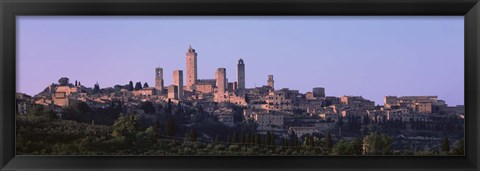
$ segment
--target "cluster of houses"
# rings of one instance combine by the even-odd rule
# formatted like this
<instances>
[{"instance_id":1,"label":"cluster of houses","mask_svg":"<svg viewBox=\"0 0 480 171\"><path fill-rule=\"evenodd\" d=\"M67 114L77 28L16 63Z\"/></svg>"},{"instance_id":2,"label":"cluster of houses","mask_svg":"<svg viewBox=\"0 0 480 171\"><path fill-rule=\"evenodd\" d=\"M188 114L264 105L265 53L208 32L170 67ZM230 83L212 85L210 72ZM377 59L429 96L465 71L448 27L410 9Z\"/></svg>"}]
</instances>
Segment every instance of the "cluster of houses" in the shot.
<instances>
[{"instance_id":1,"label":"cluster of houses","mask_svg":"<svg viewBox=\"0 0 480 171\"><path fill-rule=\"evenodd\" d=\"M242 58L237 63L237 79L234 83L227 80L225 68L217 68L214 79L197 79L197 55L196 50L190 47L187 52L186 75L186 85L183 85L183 70L177 70L173 71L173 83L168 86L164 85L162 67L155 68L155 87L145 87L138 89L130 89L126 86L119 86L104 88L94 94L92 89L79 84L56 85L52 84L44 91L32 97L21 93L17 93L17 114L24 114L31 108L38 106L44 106L56 112L61 116L62 109L69 106L74 101L83 101L92 109L107 108L113 105L121 104L125 109L127 113L135 112L139 114L146 113L139 107L142 102L149 101L155 104L164 104L168 101L175 103L180 103L186 107L194 107L201 105L204 112L217 116L218 120L228 126L236 126L231 105L243 108L244 119L251 119L257 123L257 132L262 133L270 132L285 136L293 131L299 136L315 133L324 133L331 130L340 119L353 117L362 118L361 122L368 120L383 122L390 120L415 121L427 121L435 117L447 117L453 115L463 118L465 106L447 106L444 100L439 100L437 96L385 96L383 106L376 106L374 102L359 96L344 96L338 97L326 96L324 87L315 87L311 91L304 93L286 88L280 89L275 89L273 75L268 75L267 84L261 87L247 88L245 84L245 64Z\"/></svg>"}]
</instances>

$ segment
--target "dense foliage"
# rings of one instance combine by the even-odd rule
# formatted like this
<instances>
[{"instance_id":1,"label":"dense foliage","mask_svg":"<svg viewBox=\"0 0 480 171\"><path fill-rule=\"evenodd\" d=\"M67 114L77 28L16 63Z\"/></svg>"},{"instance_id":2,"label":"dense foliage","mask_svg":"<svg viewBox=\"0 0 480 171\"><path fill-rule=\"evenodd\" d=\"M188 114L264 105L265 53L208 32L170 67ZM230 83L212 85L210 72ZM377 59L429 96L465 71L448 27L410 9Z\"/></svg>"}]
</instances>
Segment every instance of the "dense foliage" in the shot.
<instances>
[{"instance_id":1,"label":"dense foliage","mask_svg":"<svg viewBox=\"0 0 480 171\"><path fill-rule=\"evenodd\" d=\"M38 108L29 110L26 115L17 115L17 154L70 155L395 155L391 147L395 140L387 135L383 130L374 126L366 126L363 138L348 140L335 140L331 133L324 135L316 133L312 135L308 134L299 137L292 131L288 137L281 137L269 132L264 135L255 132L255 124L250 120L242 120L239 128L228 127L217 121L216 118L199 110L185 109L179 105L175 107L170 103L159 111L148 114L138 115L134 113L128 114L122 114L119 108L98 109L92 110L85 103L79 102L68 107L61 118L48 109ZM442 146L443 154L463 155L464 151L463 141L458 142L454 145L449 142L448 137L437 143ZM147 103L143 105L147 109L151 109L151 105ZM423 154L429 155L434 153L427 152Z\"/></svg>"}]
</instances>

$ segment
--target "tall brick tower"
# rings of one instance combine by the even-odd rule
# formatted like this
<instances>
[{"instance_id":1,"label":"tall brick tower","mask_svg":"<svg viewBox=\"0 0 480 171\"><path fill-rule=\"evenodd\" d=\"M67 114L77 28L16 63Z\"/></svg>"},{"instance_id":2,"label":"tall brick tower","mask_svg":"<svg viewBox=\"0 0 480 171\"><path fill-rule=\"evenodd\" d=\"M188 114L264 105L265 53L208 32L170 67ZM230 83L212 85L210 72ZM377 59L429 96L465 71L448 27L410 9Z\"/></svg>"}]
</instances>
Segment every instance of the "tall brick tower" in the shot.
<instances>
[{"instance_id":1,"label":"tall brick tower","mask_svg":"<svg viewBox=\"0 0 480 171\"><path fill-rule=\"evenodd\" d=\"M178 98L179 100L183 100L184 95L183 90L183 71L181 70L174 70L173 73L173 85L177 86L178 87L177 92L178 90Z\"/></svg>"},{"instance_id":2,"label":"tall brick tower","mask_svg":"<svg viewBox=\"0 0 480 171\"><path fill-rule=\"evenodd\" d=\"M163 94L164 85L163 74L163 68L157 67L155 70L155 87L157 94Z\"/></svg>"},{"instance_id":3,"label":"tall brick tower","mask_svg":"<svg viewBox=\"0 0 480 171\"><path fill-rule=\"evenodd\" d=\"M239 90L245 89L245 65L243 59L241 59L238 61L237 68L237 79L238 85L237 85Z\"/></svg>"},{"instance_id":4,"label":"tall brick tower","mask_svg":"<svg viewBox=\"0 0 480 171\"><path fill-rule=\"evenodd\" d=\"M197 80L197 54L194 49L190 46L187 53L186 54L186 89L191 91L192 90L194 89L194 86Z\"/></svg>"},{"instance_id":5,"label":"tall brick tower","mask_svg":"<svg viewBox=\"0 0 480 171\"><path fill-rule=\"evenodd\" d=\"M226 91L227 86L226 69L224 68L218 68L215 75L217 90L218 93L224 94Z\"/></svg>"},{"instance_id":6,"label":"tall brick tower","mask_svg":"<svg viewBox=\"0 0 480 171\"><path fill-rule=\"evenodd\" d=\"M270 86L274 91L274 82L273 75L268 75L268 82L267 80L268 86Z\"/></svg>"}]
</instances>

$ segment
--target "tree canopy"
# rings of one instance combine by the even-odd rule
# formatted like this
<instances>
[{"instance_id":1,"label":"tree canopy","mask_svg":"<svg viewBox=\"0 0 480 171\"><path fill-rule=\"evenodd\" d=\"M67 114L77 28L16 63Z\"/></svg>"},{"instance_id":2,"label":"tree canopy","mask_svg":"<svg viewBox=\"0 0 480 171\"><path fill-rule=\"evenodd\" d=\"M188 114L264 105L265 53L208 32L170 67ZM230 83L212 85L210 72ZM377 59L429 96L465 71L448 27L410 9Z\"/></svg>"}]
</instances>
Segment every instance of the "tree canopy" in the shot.
<instances>
[{"instance_id":1,"label":"tree canopy","mask_svg":"<svg viewBox=\"0 0 480 171\"><path fill-rule=\"evenodd\" d=\"M69 78L65 77L61 77L58 81L59 85L62 86L68 86L69 84Z\"/></svg>"}]
</instances>

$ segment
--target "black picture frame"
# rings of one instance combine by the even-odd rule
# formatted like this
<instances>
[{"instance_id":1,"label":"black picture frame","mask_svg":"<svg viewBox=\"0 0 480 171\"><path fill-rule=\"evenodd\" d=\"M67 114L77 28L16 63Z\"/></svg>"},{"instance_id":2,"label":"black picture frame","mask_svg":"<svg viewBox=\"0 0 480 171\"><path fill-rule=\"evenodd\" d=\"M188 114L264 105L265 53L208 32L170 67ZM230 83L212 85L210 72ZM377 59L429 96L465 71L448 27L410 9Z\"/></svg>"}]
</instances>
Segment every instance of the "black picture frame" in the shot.
<instances>
[{"instance_id":1,"label":"black picture frame","mask_svg":"<svg viewBox=\"0 0 480 171\"><path fill-rule=\"evenodd\" d=\"M354 169L379 170L479 170L480 158L479 138L480 122L478 115L480 104L478 90L480 35L480 5L478 0L202 0L102 0L0 0L0 36L1 40L0 49L1 54L0 66L0 168L4 170L63 170L76 169L81 170L90 169L95 170L106 169L113 170L117 169L144 170L182 170L186 169L221 170L272 169L279 170L350 170ZM15 110L16 36L16 21L15 17L20 15L175 15L203 15L207 16L220 15L296 15L406 15L410 16L421 15L457 15L465 17L465 103L466 109L465 124L466 156L423 157L409 156L375 157L376 156L359 157L349 156L289 157L178 157L101 156L15 156Z\"/></svg>"}]
</instances>

